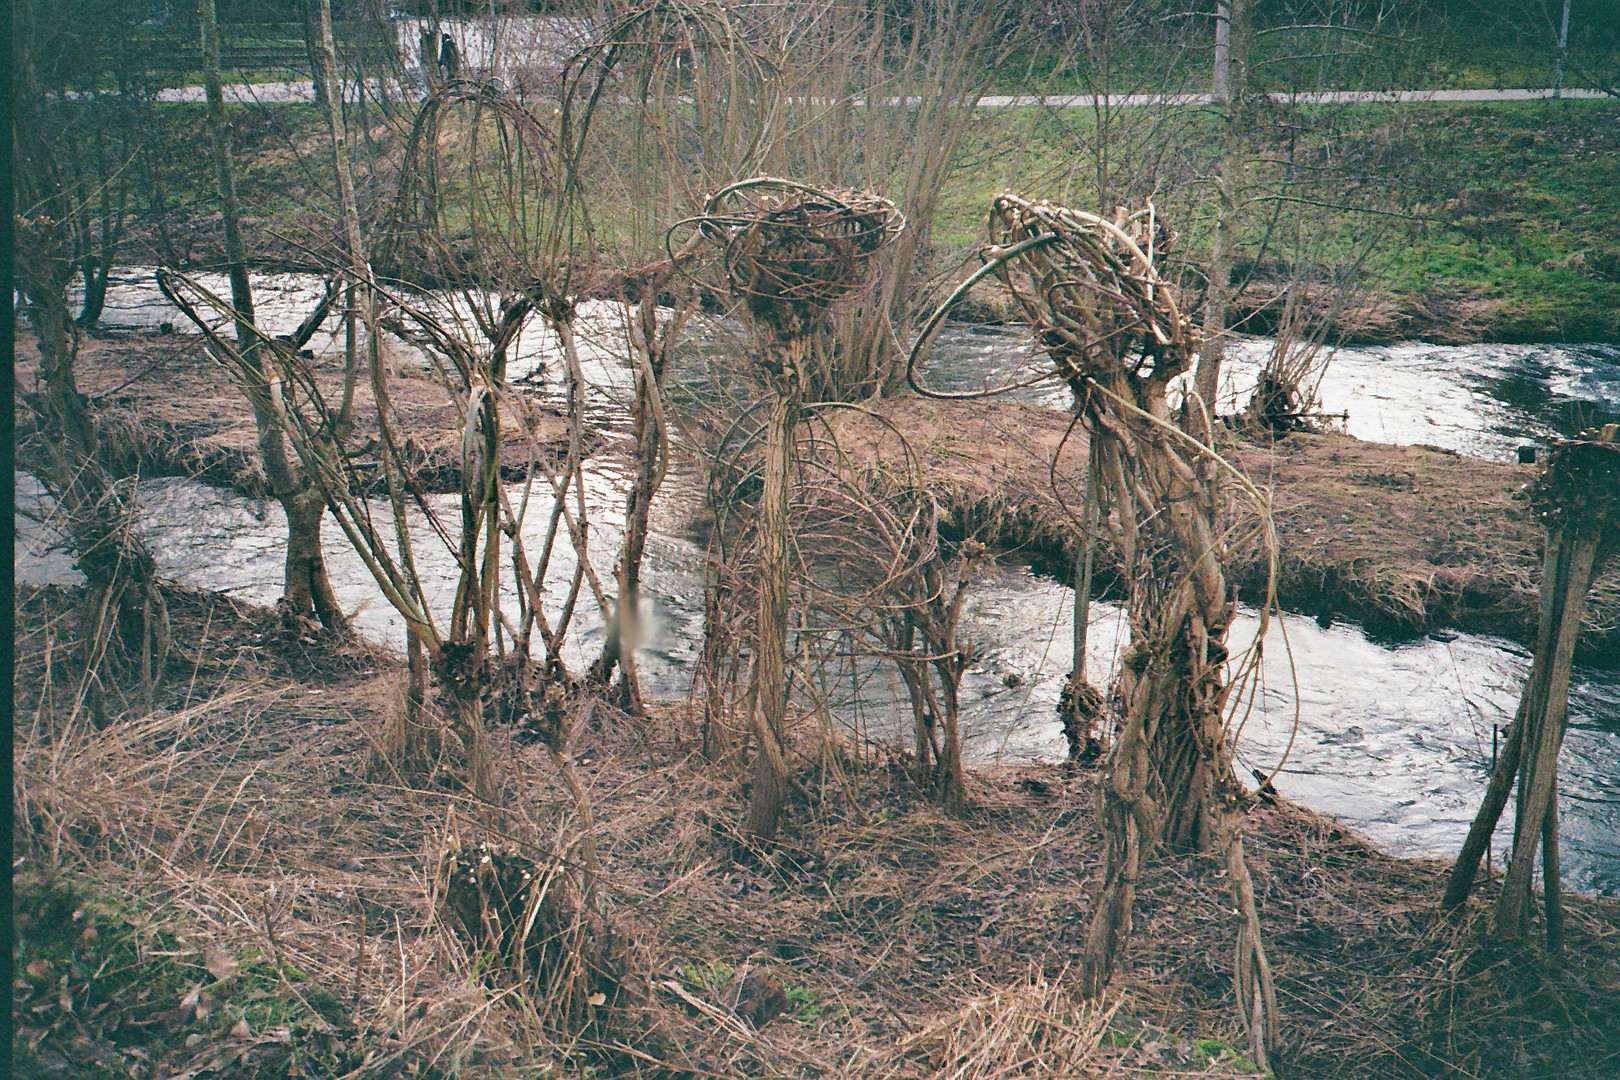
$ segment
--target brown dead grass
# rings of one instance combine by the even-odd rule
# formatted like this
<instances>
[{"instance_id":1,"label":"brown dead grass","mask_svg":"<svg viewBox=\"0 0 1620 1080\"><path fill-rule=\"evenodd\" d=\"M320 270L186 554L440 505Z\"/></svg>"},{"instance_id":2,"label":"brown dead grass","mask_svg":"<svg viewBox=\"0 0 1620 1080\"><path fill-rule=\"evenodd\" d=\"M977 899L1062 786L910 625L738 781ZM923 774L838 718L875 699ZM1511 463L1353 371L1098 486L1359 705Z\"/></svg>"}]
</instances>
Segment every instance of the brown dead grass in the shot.
<instances>
[{"instance_id":1,"label":"brown dead grass","mask_svg":"<svg viewBox=\"0 0 1620 1080\"><path fill-rule=\"evenodd\" d=\"M1217 860L1161 856L1141 884L1134 943L1108 1001L1083 1006L1069 989L1068 966L1087 918L1098 858L1090 779L1041 768L971 774L972 814L947 818L912 787L898 761L801 740L794 753L800 788L780 846L751 849L739 830L747 800L735 773L703 760L685 708L665 707L646 725L599 708L569 749L596 809L611 917L636 937L650 992L639 1043L585 1052L544 1037L523 995L468 954L432 908L433 872L448 840L483 837L538 858L575 831L566 792L539 750L498 739L507 832L482 834L456 790L404 784L376 761L398 680L389 660L363 649L285 632L270 613L199 594L176 594L177 637L193 659L177 663L169 708L98 731L60 726L61 689L44 681L74 633L70 593L25 591L18 644L17 832L26 874L49 876L174 912L198 957L272 949L343 1004L352 1075L568 1076L588 1060L604 1075L920 1078L1246 1076L1229 988L1234 926ZM1620 904L1573 897L1569 950L1561 965L1483 946L1480 909L1457 925L1436 915L1441 865L1390 858L1311 813L1257 805L1246 821L1251 864L1285 1015L1284 1075L1311 1078L1612 1077L1620 1063ZM791 1012L757 1030L725 1008L724 985L743 967L770 973L787 991ZM154 1027L148 1056L180 1067L230 1059L219 1039L188 1047L185 1023ZM69 1061L84 1048L64 1035L59 1053ZM204 1075L249 1076L237 1065Z\"/></svg>"}]
</instances>

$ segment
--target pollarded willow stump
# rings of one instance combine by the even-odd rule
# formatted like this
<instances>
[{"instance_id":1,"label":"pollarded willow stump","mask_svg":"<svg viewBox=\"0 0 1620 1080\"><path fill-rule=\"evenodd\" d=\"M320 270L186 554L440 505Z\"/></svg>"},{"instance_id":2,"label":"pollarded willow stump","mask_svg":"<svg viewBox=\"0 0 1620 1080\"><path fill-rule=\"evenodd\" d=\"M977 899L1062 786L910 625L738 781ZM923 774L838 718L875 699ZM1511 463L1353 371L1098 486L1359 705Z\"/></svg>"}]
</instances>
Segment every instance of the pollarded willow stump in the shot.
<instances>
[{"instance_id":1,"label":"pollarded willow stump","mask_svg":"<svg viewBox=\"0 0 1620 1080\"><path fill-rule=\"evenodd\" d=\"M577 1036L594 1023L597 1036L605 1035L614 1011L635 1004L625 998L626 980L634 974L630 941L587 902L578 873L559 857L543 865L524 857L480 844L469 848L453 847L443 856L438 884L441 912L471 952L488 954L528 989L544 1022L555 1031Z\"/></svg>"},{"instance_id":2,"label":"pollarded willow stump","mask_svg":"<svg viewBox=\"0 0 1620 1080\"><path fill-rule=\"evenodd\" d=\"M1611 424L1555 445L1532 493L1533 507L1547 529L1538 632L1531 671L1483 800L1452 873L1442 903L1443 910L1461 909L1473 887L1478 866L1511 792L1517 790L1513 848L1496 911L1496 934L1510 939L1529 935L1532 879L1540 846L1546 939L1550 950L1561 948L1563 932L1558 835L1557 761L1566 729L1571 667L1589 590L1599 570L1620 543L1620 425Z\"/></svg>"},{"instance_id":3,"label":"pollarded willow stump","mask_svg":"<svg viewBox=\"0 0 1620 1080\"><path fill-rule=\"evenodd\" d=\"M755 759L747 829L752 836L767 841L774 837L786 796L787 768L783 750L787 697L786 652L789 574L787 513L794 431L802 415L807 363L814 337L837 305L851 300L870 286L872 259L903 229L903 217L889 201L868 193L824 192L791 181L761 177L730 185L707 200L704 214L688 223L715 249L730 292L744 303L755 338L757 373L769 389L759 524L760 570L756 663L759 718L755 726L760 748Z\"/></svg>"}]
</instances>

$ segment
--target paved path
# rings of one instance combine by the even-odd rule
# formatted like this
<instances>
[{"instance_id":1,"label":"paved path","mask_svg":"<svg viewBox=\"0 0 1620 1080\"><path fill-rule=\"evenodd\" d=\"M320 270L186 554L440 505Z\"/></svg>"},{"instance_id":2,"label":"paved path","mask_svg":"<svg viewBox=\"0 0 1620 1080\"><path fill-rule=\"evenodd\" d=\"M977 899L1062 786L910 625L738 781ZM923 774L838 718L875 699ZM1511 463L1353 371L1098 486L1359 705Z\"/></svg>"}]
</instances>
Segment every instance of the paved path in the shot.
<instances>
[{"instance_id":1,"label":"paved path","mask_svg":"<svg viewBox=\"0 0 1620 1080\"><path fill-rule=\"evenodd\" d=\"M1266 95L1270 100L1281 103L1304 104L1500 102L1552 99L1560 95L1550 89L1360 91L1333 91L1290 93L1274 92ZM1109 95L1104 98L1094 95L1011 96L988 96L980 100L981 107L1048 106L1094 108L1105 100L1109 106L1136 106L1154 104L1198 105L1211 103L1210 94L1183 94L1179 95ZM1603 91L1565 88L1560 96L1570 99L1588 99L1608 96Z\"/></svg>"},{"instance_id":2,"label":"paved path","mask_svg":"<svg viewBox=\"0 0 1620 1080\"><path fill-rule=\"evenodd\" d=\"M1267 95L1274 102L1298 104L1507 102L1551 99L1557 96L1551 88L1486 90L1331 91L1292 94L1274 93ZM985 96L980 101L980 108L998 108L1044 106L1058 108L1126 107L1156 104L1199 105L1211 103L1210 94L1182 94L1178 95L1055 95ZM314 102L313 85L309 80L225 85L225 101L240 104L285 104ZM203 87L189 86L160 91L158 101L173 103L201 103L204 99ZM1600 90L1566 88L1561 95L1567 99L1592 99L1612 96ZM420 92L411 87L403 90L396 85L391 88L394 97L414 97Z\"/></svg>"}]
</instances>

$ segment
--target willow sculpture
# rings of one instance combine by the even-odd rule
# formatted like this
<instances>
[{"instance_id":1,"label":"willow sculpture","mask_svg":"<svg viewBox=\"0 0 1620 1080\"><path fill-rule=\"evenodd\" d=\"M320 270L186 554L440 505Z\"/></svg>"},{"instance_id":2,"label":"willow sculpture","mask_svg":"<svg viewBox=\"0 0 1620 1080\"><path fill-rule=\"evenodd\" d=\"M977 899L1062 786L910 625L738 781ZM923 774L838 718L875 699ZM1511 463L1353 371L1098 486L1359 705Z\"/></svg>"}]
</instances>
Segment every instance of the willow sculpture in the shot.
<instances>
[{"instance_id":1,"label":"willow sculpture","mask_svg":"<svg viewBox=\"0 0 1620 1080\"><path fill-rule=\"evenodd\" d=\"M1127 579L1130 638L1114 689L1119 728L1098 793L1105 840L1104 880L1085 943L1081 974L1087 994L1102 991L1130 934L1136 882L1147 857L1159 843L1176 850L1223 853L1239 920L1235 987L1258 1062L1275 1039L1274 996L1236 818L1244 792L1234 776L1226 738L1228 632L1235 605L1222 569L1226 540L1218 526L1216 493L1210 476L1215 454L1172 421L1166 397L1171 383L1188 370L1198 344L1196 331L1157 272L1170 238L1150 208L1113 219L1003 194L991 206L985 265L957 291L992 275L1010 291L1032 326L1038 343L1074 394L1078 420L1090 434L1098 528L1115 545ZM937 397L918 381L917 362L945 313L944 306L925 330L907 368L913 387Z\"/></svg>"},{"instance_id":2,"label":"willow sculpture","mask_svg":"<svg viewBox=\"0 0 1620 1080\"><path fill-rule=\"evenodd\" d=\"M837 304L851 299L870 284L872 257L901 232L904 219L889 201L872 194L822 192L789 180L761 177L734 183L707 199L702 216L674 227L691 226L713 248L730 292L743 303L753 332L756 373L767 389L762 495L759 514L760 569L756 661L758 751L754 762L747 829L752 836L767 841L774 837L785 798L788 771L782 749L787 703L786 651L789 563L787 515L794 432L804 412L803 396L816 335Z\"/></svg>"}]
</instances>

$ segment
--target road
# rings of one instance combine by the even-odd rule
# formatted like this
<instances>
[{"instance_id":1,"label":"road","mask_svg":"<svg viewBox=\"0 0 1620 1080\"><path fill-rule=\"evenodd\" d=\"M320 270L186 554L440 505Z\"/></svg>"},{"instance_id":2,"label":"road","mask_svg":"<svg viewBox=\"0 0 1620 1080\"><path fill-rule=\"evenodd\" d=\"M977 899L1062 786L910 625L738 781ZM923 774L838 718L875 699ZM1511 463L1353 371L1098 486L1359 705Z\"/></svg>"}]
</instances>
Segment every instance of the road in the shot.
<instances>
[{"instance_id":1,"label":"road","mask_svg":"<svg viewBox=\"0 0 1620 1080\"><path fill-rule=\"evenodd\" d=\"M1267 95L1272 101L1302 105L1370 103L1449 103L1508 102L1551 99L1560 96L1550 89L1356 91L1331 91L1292 94L1274 93ZM1131 107L1156 104L1202 105L1211 103L1209 94L1184 94L1176 95L1112 95L984 96L979 103L980 108L1045 107L1062 108ZM232 84L224 87L224 98L228 103L268 105L314 102L313 84L307 80L248 84ZM157 100L167 103L203 103L205 91L198 85L161 90ZM1612 96L1598 90L1566 88L1561 92L1564 99L1594 99ZM394 87L394 97L412 96L419 91ZM898 98L888 103L899 104Z\"/></svg>"}]
</instances>

